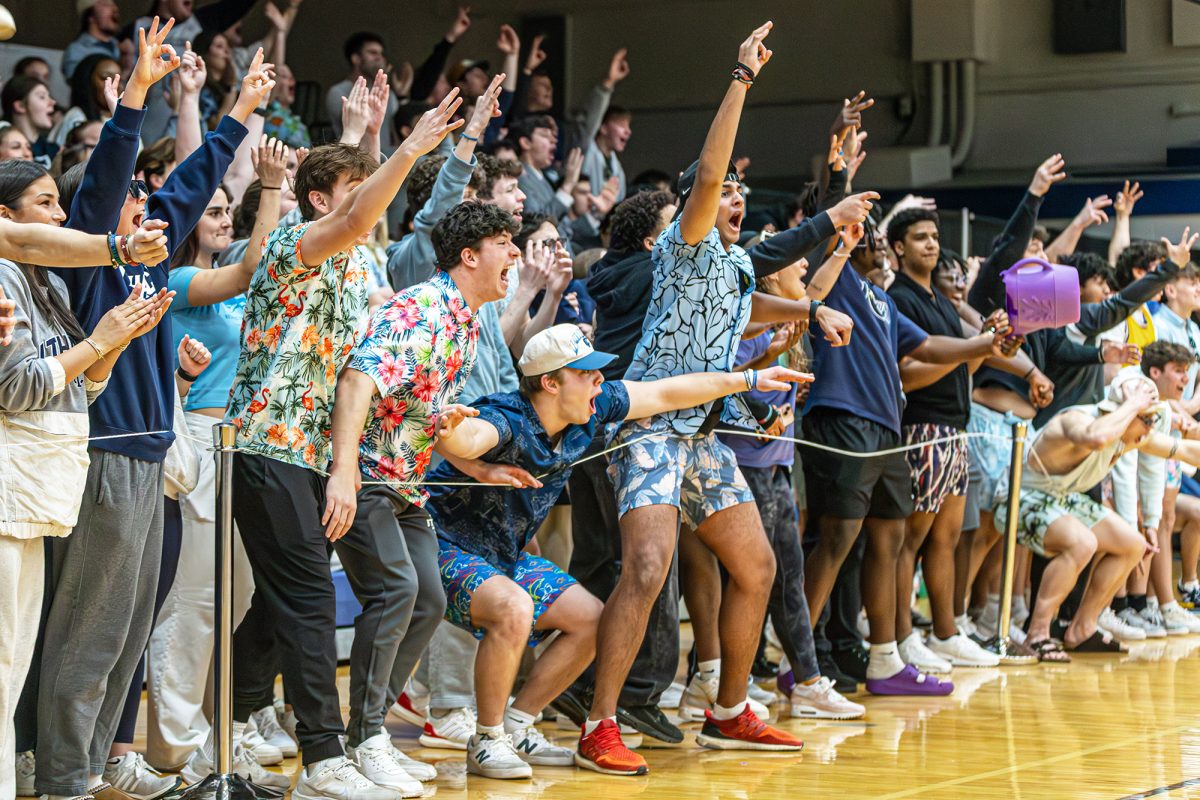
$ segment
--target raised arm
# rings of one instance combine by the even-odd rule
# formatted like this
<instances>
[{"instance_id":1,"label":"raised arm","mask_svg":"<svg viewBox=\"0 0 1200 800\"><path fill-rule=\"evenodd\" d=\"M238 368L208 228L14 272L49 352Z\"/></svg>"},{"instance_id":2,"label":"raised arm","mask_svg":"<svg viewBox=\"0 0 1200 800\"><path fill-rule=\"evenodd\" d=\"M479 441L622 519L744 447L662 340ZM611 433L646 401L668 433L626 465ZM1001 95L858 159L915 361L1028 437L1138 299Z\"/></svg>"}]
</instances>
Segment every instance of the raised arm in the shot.
<instances>
[{"instance_id":1,"label":"raised arm","mask_svg":"<svg viewBox=\"0 0 1200 800\"><path fill-rule=\"evenodd\" d=\"M730 83L725 96L707 135L701 154L693 188L684 208L680 224L681 237L689 245L697 245L712 231L720 203L724 179L727 172L746 95L753 81L773 53L762 43L774 24L768 21L753 32L740 46L738 60L753 73L745 80L734 79Z\"/></svg>"},{"instance_id":2,"label":"raised arm","mask_svg":"<svg viewBox=\"0 0 1200 800\"><path fill-rule=\"evenodd\" d=\"M865 234L865 229L860 221L846 226L843 230L837 247L810 277L806 290L806 296L811 300L824 300L840 278L854 248Z\"/></svg>"},{"instance_id":3,"label":"raised arm","mask_svg":"<svg viewBox=\"0 0 1200 800\"><path fill-rule=\"evenodd\" d=\"M124 263L158 264L167 257L167 236L163 231L165 225L152 221L145 224L129 237L88 234L73 230L39 223L17 223L0 218L0 257L19 263L35 264L42 267L88 267L112 264L111 240L129 240L115 243ZM126 246L131 257L127 260L123 258Z\"/></svg>"},{"instance_id":4,"label":"raised arm","mask_svg":"<svg viewBox=\"0 0 1200 800\"><path fill-rule=\"evenodd\" d=\"M175 137L175 164L181 163L201 145L203 137L203 126L200 119L200 96L207 79L207 69L202 57L192 51L188 41L176 78L179 96Z\"/></svg>"},{"instance_id":5,"label":"raised arm","mask_svg":"<svg viewBox=\"0 0 1200 800\"><path fill-rule=\"evenodd\" d=\"M623 381L628 392L630 405L626 419L640 419L675 410L695 407L734 393L753 390L786 391L791 383L805 383L813 381L813 376L780 366L774 366L761 371L751 370L727 373L711 372L687 374L653 381Z\"/></svg>"},{"instance_id":6,"label":"raised arm","mask_svg":"<svg viewBox=\"0 0 1200 800\"><path fill-rule=\"evenodd\" d=\"M194 15L205 31L216 33L223 32L239 21L253 8L258 0L219 0L200 7L196 9Z\"/></svg>"},{"instance_id":7,"label":"raised arm","mask_svg":"<svg viewBox=\"0 0 1200 800\"><path fill-rule=\"evenodd\" d=\"M264 62L263 49L258 48L242 84L242 89L229 115L246 127L247 134L235 153L234 159L226 173L224 182L232 195L235 203L239 203L246 187L254 178L252 156L263 130L264 117L253 112L257 109L264 109L274 86L274 64Z\"/></svg>"},{"instance_id":8,"label":"raised arm","mask_svg":"<svg viewBox=\"0 0 1200 800\"><path fill-rule=\"evenodd\" d=\"M1152 387L1141 381L1126 383L1127 389L1124 402L1115 411L1095 417L1079 412L1066 413L1062 421L1064 433L1071 442L1080 447L1095 450L1107 447L1123 436L1132 420L1151 406L1156 399L1156 393ZM1148 450L1153 454L1157 454L1152 450Z\"/></svg>"},{"instance_id":9,"label":"raised arm","mask_svg":"<svg viewBox=\"0 0 1200 800\"><path fill-rule=\"evenodd\" d=\"M436 107L423 115L409 136L382 167L366 180L351 191L334 211L311 224L301 239L305 265L315 266L350 246L360 237L369 234L395 197L416 160L436 147L447 134L463 124L462 120L451 121L461 102L456 88Z\"/></svg>"},{"instance_id":10,"label":"raised arm","mask_svg":"<svg viewBox=\"0 0 1200 800\"><path fill-rule=\"evenodd\" d=\"M1106 194L1087 200L1081 210L1045 250L1046 260L1052 263L1056 263L1073 254L1084 231L1090 226L1108 223L1108 215L1105 209L1113 205L1113 202Z\"/></svg>"},{"instance_id":11,"label":"raised arm","mask_svg":"<svg viewBox=\"0 0 1200 800\"><path fill-rule=\"evenodd\" d=\"M454 44L468 31L471 25L470 6L460 5L457 10L455 19L443 39L436 43L432 51L425 61L417 67L414 73L409 94L413 101L424 102L434 88L445 67Z\"/></svg>"},{"instance_id":12,"label":"raised arm","mask_svg":"<svg viewBox=\"0 0 1200 800\"><path fill-rule=\"evenodd\" d=\"M1111 266L1115 267L1120 254L1131 244L1131 217L1133 208L1137 201L1141 199L1144 193L1140 189L1140 183L1126 180L1122 189L1114 200L1114 220L1113 231L1108 250L1108 261Z\"/></svg>"}]
</instances>

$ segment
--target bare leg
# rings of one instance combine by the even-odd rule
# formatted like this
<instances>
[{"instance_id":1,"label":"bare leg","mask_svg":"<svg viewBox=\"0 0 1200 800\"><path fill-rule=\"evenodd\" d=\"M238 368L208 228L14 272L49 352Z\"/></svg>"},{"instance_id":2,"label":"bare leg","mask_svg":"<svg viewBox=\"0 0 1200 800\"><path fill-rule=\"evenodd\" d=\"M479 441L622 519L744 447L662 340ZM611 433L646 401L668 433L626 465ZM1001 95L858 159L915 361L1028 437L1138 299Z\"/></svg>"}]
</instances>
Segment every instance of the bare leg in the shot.
<instances>
[{"instance_id":1,"label":"bare leg","mask_svg":"<svg viewBox=\"0 0 1200 800\"><path fill-rule=\"evenodd\" d=\"M1164 491L1162 514L1157 537L1160 551L1151 557L1150 570L1151 586L1161 606L1174 601L1174 590L1172 584L1172 537L1171 532L1174 528L1176 499L1179 493L1179 488Z\"/></svg>"},{"instance_id":2,"label":"bare leg","mask_svg":"<svg viewBox=\"0 0 1200 800\"><path fill-rule=\"evenodd\" d=\"M679 552L680 584L690 618L698 661L705 661L720 658L721 646L719 628L720 611L722 604L722 589L719 562L714 554L689 527L680 525Z\"/></svg>"},{"instance_id":3,"label":"bare leg","mask_svg":"<svg viewBox=\"0 0 1200 800\"><path fill-rule=\"evenodd\" d=\"M979 599L979 604L973 602L969 604L975 606L985 604L988 590L989 576L1001 569L1002 555L1003 551L996 548L997 543L1002 541L1001 533L995 529L993 513L989 512L980 512L980 526L973 538L968 574L966 578L966 585L972 599ZM977 584L977 579L982 569L985 579ZM963 613L967 610L964 606L960 612L956 607L956 612Z\"/></svg>"},{"instance_id":4,"label":"bare leg","mask_svg":"<svg viewBox=\"0 0 1200 800\"><path fill-rule=\"evenodd\" d=\"M1048 527L1043 546L1049 561L1043 574L1035 605L1032 611L1028 632L1029 640L1036 642L1050 637L1050 625L1061 605L1094 555L1097 545L1095 534L1074 517L1062 516Z\"/></svg>"},{"instance_id":5,"label":"bare leg","mask_svg":"<svg viewBox=\"0 0 1200 800\"><path fill-rule=\"evenodd\" d=\"M475 666L475 682L479 724L486 726L497 726L502 724L507 699L514 685L524 649L528 641L533 623L533 601L519 585L504 576L495 576L484 581L472 595L470 608L471 624L486 631L477 651Z\"/></svg>"},{"instance_id":6,"label":"bare leg","mask_svg":"<svg viewBox=\"0 0 1200 800\"><path fill-rule=\"evenodd\" d=\"M954 617L953 595L955 582L955 556L965 504L965 496L947 496L933 523L932 528L922 552L923 575L930 600L931 612L934 624L934 634L941 639L949 638L957 633Z\"/></svg>"},{"instance_id":7,"label":"bare leg","mask_svg":"<svg viewBox=\"0 0 1200 800\"><path fill-rule=\"evenodd\" d=\"M1176 525L1180 530L1182 579L1185 583L1197 580L1197 563L1200 559L1200 499L1182 494L1177 497L1175 508L1176 516Z\"/></svg>"},{"instance_id":8,"label":"bare leg","mask_svg":"<svg viewBox=\"0 0 1200 800\"><path fill-rule=\"evenodd\" d=\"M775 571L775 556L764 532L756 504L747 502L724 509L708 517L696 530L696 534L718 558L730 576L720 611L720 649L722 665L717 704L729 708L745 700L748 681L758 642Z\"/></svg>"},{"instance_id":9,"label":"bare leg","mask_svg":"<svg viewBox=\"0 0 1200 800\"><path fill-rule=\"evenodd\" d=\"M924 512L915 512L906 520L904 538L896 563L896 595L895 634L897 641L903 640L910 635L912 630L911 597L917 555L924 544L935 519L935 514Z\"/></svg>"},{"instance_id":10,"label":"bare leg","mask_svg":"<svg viewBox=\"0 0 1200 800\"><path fill-rule=\"evenodd\" d=\"M535 716L542 711L549 702L568 688L594 658L596 647L596 633L604 605L580 585L573 585L561 594L536 623L536 630L559 630L558 634L538 657L531 672L513 703L514 708Z\"/></svg>"},{"instance_id":11,"label":"bare leg","mask_svg":"<svg viewBox=\"0 0 1200 800\"><path fill-rule=\"evenodd\" d=\"M829 597L842 565L859 534L863 524L862 519L847 519L824 516L818 522L820 532L819 541L805 561L805 591L811 618L811 623L815 628Z\"/></svg>"},{"instance_id":12,"label":"bare leg","mask_svg":"<svg viewBox=\"0 0 1200 800\"><path fill-rule=\"evenodd\" d=\"M881 644L896 641L895 621L897 592L895 584L897 558L904 539L905 519L887 520L870 518L865 521L868 536L863 568L863 597L870 625L870 644Z\"/></svg>"},{"instance_id":13,"label":"bare leg","mask_svg":"<svg viewBox=\"0 0 1200 800\"><path fill-rule=\"evenodd\" d=\"M1064 635L1064 644L1072 647L1087 639L1095 632L1098 616L1111 601L1117 589L1146 552L1145 540L1122 519L1111 513L1092 529L1095 536L1098 558L1074 619Z\"/></svg>"},{"instance_id":14,"label":"bare leg","mask_svg":"<svg viewBox=\"0 0 1200 800\"><path fill-rule=\"evenodd\" d=\"M953 611L956 617L967 612L966 600L969 589L969 583L972 547L978 531L974 530L967 531L963 530L955 549L955 574L953 604Z\"/></svg>"},{"instance_id":15,"label":"bare leg","mask_svg":"<svg viewBox=\"0 0 1200 800\"><path fill-rule=\"evenodd\" d=\"M631 510L621 517L622 569L617 585L605 605L598 628L595 688L590 718L596 720L614 716L620 691L642 641L650 611L666 580L673 557L678 526L678 508L668 505L651 505Z\"/></svg>"}]
</instances>

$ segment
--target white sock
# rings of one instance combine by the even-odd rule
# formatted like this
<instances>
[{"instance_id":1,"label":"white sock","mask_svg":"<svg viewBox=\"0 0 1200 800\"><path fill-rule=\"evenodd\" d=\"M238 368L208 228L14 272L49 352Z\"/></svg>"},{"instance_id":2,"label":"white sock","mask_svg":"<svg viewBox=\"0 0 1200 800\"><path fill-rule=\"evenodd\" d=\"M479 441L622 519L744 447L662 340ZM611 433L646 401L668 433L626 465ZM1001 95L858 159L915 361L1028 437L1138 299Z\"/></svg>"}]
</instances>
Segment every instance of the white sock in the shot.
<instances>
[{"instance_id":1,"label":"white sock","mask_svg":"<svg viewBox=\"0 0 1200 800\"><path fill-rule=\"evenodd\" d=\"M725 707L715 703L712 711L713 717L719 720L730 720L740 715L748 707L748 702L743 700L731 707Z\"/></svg>"},{"instance_id":2,"label":"white sock","mask_svg":"<svg viewBox=\"0 0 1200 800\"><path fill-rule=\"evenodd\" d=\"M871 644L870 649L867 675L868 679L884 679L894 676L904 669L904 663L898 653L897 645L894 641L881 644Z\"/></svg>"},{"instance_id":3,"label":"white sock","mask_svg":"<svg viewBox=\"0 0 1200 800\"><path fill-rule=\"evenodd\" d=\"M533 725L536 716L520 710L510 705L505 712L503 720L503 727L506 733L512 733L523 730Z\"/></svg>"},{"instance_id":4,"label":"white sock","mask_svg":"<svg viewBox=\"0 0 1200 800\"><path fill-rule=\"evenodd\" d=\"M1177 601L1173 600L1165 604L1161 605L1160 610L1164 612L1171 610L1174 608L1178 608L1182 610L1182 608Z\"/></svg>"},{"instance_id":5,"label":"white sock","mask_svg":"<svg viewBox=\"0 0 1200 800\"><path fill-rule=\"evenodd\" d=\"M1025 598L1023 594L1016 594L1013 598L1011 606L1011 617L1019 619L1025 619L1028 615L1028 611Z\"/></svg>"},{"instance_id":6,"label":"white sock","mask_svg":"<svg viewBox=\"0 0 1200 800\"><path fill-rule=\"evenodd\" d=\"M1189 581L1182 584L1184 589L1189 591L1194 590L1200 588L1200 581Z\"/></svg>"},{"instance_id":7,"label":"white sock","mask_svg":"<svg viewBox=\"0 0 1200 800\"><path fill-rule=\"evenodd\" d=\"M476 727L476 735L482 736L486 735L492 738L497 738L505 734L505 727L503 723L499 725L490 726L477 722Z\"/></svg>"},{"instance_id":8,"label":"white sock","mask_svg":"<svg viewBox=\"0 0 1200 800\"><path fill-rule=\"evenodd\" d=\"M970 618L969 614L965 613L955 617L955 623L956 627L964 626L970 623Z\"/></svg>"},{"instance_id":9,"label":"white sock","mask_svg":"<svg viewBox=\"0 0 1200 800\"><path fill-rule=\"evenodd\" d=\"M104 783L103 776L102 774L89 774L88 789L89 791L99 786Z\"/></svg>"},{"instance_id":10,"label":"white sock","mask_svg":"<svg viewBox=\"0 0 1200 800\"><path fill-rule=\"evenodd\" d=\"M247 726L247 722L242 722L232 721L232 733L233 741L236 742L240 741L243 737Z\"/></svg>"},{"instance_id":11,"label":"white sock","mask_svg":"<svg viewBox=\"0 0 1200 800\"><path fill-rule=\"evenodd\" d=\"M1159 602L1156 596L1152 595L1148 595L1146 600L1147 604L1147 609L1152 610L1160 609Z\"/></svg>"},{"instance_id":12,"label":"white sock","mask_svg":"<svg viewBox=\"0 0 1200 800\"><path fill-rule=\"evenodd\" d=\"M721 658L697 662L697 674L701 680L707 680L720 673Z\"/></svg>"},{"instance_id":13,"label":"white sock","mask_svg":"<svg viewBox=\"0 0 1200 800\"><path fill-rule=\"evenodd\" d=\"M343 756L336 756L306 765L307 775L311 777L327 767L331 766L336 762L345 757Z\"/></svg>"},{"instance_id":14,"label":"white sock","mask_svg":"<svg viewBox=\"0 0 1200 800\"><path fill-rule=\"evenodd\" d=\"M599 720L594 720L589 717L585 722L583 733L584 737L591 734L601 722L605 721L605 719L610 720L616 723L616 716L612 716Z\"/></svg>"}]
</instances>

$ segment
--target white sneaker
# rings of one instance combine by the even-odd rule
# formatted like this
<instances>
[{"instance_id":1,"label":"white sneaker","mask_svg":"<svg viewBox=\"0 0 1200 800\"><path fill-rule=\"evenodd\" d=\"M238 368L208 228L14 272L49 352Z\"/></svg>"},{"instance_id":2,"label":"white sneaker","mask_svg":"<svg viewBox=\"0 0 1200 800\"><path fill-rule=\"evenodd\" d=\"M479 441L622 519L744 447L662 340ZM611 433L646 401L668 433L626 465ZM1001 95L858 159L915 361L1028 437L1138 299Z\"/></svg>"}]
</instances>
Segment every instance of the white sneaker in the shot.
<instances>
[{"instance_id":1,"label":"white sneaker","mask_svg":"<svg viewBox=\"0 0 1200 800\"><path fill-rule=\"evenodd\" d=\"M473 734L468 741L466 763L468 772L489 778L500 779L520 779L533 777L531 766L522 759L514 747L512 737L507 734L495 736Z\"/></svg>"},{"instance_id":2,"label":"white sneaker","mask_svg":"<svg viewBox=\"0 0 1200 800\"><path fill-rule=\"evenodd\" d=\"M391 789L377 785L361 774L350 760L343 756L329 759L301 769L298 780L291 796L295 800L396 800L401 796ZM325 765L311 774L312 766Z\"/></svg>"},{"instance_id":3,"label":"white sneaker","mask_svg":"<svg viewBox=\"0 0 1200 800\"><path fill-rule=\"evenodd\" d=\"M992 602L989 597L989 601L984 607L977 617L972 622L976 634L985 641L989 640L995 636L999 625L999 602Z\"/></svg>"},{"instance_id":4,"label":"white sneaker","mask_svg":"<svg viewBox=\"0 0 1200 800\"><path fill-rule=\"evenodd\" d=\"M141 753L131 752L119 757L111 758L107 761L103 774L104 781L135 800L155 800L178 789L182 784L182 779L177 776L166 776L150 767L145 761Z\"/></svg>"},{"instance_id":5,"label":"white sneaker","mask_svg":"<svg viewBox=\"0 0 1200 800\"><path fill-rule=\"evenodd\" d=\"M704 711L714 709L720 681L720 672L716 672L707 679L702 679L700 673L695 674L685 690L679 706L679 713L682 720L703 722L706 718ZM769 718L770 713L766 706L749 696L747 700L754 714L764 721Z\"/></svg>"},{"instance_id":6,"label":"white sneaker","mask_svg":"<svg viewBox=\"0 0 1200 800\"><path fill-rule=\"evenodd\" d=\"M907 637L898 643L898 654L904 662L917 668L919 672L940 674L949 673L951 669L951 664L928 649L922 640L920 634L915 630Z\"/></svg>"},{"instance_id":7,"label":"white sneaker","mask_svg":"<svg viewBox=\"0 0 1200 800\"><path fill-rule=\"evenodd\" d=\"M35 754L32 750L16 754L15 770L16 774L16 797L38 797L39 793L35 790L36 764Z\"/></svg>"},{"instance_id":8,"label":"white sneaker","mask_svg":"<svg viewBox=\"0 0 1200 800\"><path fill-rule=\"evenodd\" d=\"M232 722L234 742L240 742L242 746L252 753L260 764L270 766L281 764L284 756L280 748L268 743L258 729L253 714L246 723Z\"/></svg>"},{"instance_id":9,"label":"white sneaker","mask_svg":"<svg viewBox=\"0 0 1200 800\"><path fill-rule=\"evenodd\" d=\"M1168 608L1160 608L1160 612L1165 622L1169 625L1173 624L1184 627L1188 634L1200 633L1200 621L1193 617L1189 612L1178 605L1174 605Z\"/></svg>"},{"instance_id":10,"label":"white sneaker","mask_svg":"<svg viewBox=\"0 0 1200 800\"><path fill-rule=\"evenodd\" d=\"M392 756L412 778L422 782L434 781L438 774L437 769L434 765L419 761L410 757L401 750L395 746L385 728L381 727L380 733L385 735L392 748Z\"/></svg>"},{"instance_id":11,"label":"white sneaker","mask_svg":"<svg viewBox=\"0 0 1200 800\"><path fill-rule=\"evenodd\" d=\"M273 705L275 710L277 723L288 735L298 747L298 738L296 732L297 720L293 711L287 709L284 702L281 698L275 698Z\"/></svg>"},{"instance_id":12,"label":"white sneaker","mask_svg":"<svg viewBox=\"0 0 1200 800\"><path fill-rule=\"evenodd\" d=\"M793 717L841 720L861 718L865 713L865 707L848 700L836 691L832 682L829 678L822 676L813 685L805 685L799 682L795 684L790 697L790 712Z\"/></svg>"},{"instance_id":13,"label":"white sneaker","mask_svg":"<svg viewBox=\"0 0 1200 800\"><path fill-rule=\"evenodd\" d=\"M960 634L969 637L983 636L968 614L964 614L955 618L955 624Z\"/></svg>"},{"instance_id":14,"label":"white sneaker","mask_svg":"<svg viewBox=\"0 0 1200 800\"><path fill-rule=\"evenodd\" d=\"M390 735L382 732L362 742L357 748L347 748L347 757L354 762L359 772L372 783L394 791L405 798L422 796L423 790L420 782L412 777L407 772L394 757Z\"/></svg>"},{"instance_id":15,"label":"white sneaker","mask_svg":"<svg viewBox=\"0 0 1200 800\"><path fill-rule=\"evenodd\" d=\"M233 770L236 774L259 786L285 792L291 787L291 779L287 776L267 770L258 763L253 754L239 744L234 744ZM215 771L211 755L205 750L213 746L211 740L203 746L196 749L186 763L180 774L189 785L197 784Z\"/></svg>"},{"instance_id":16,"label":"white sneaker","mask_svg":"<svg viewBox=\"0 0 1200 800\"><path fill-rule=\"evenodd\" d=\"M1123 621L1132 626L1140 628L1146 633L1147 638L1162 638L1166 637L1166 630L1159 624L1151 622L1139 612L1130 607L1127 607L1117 614L1118 618Z\"/></svg>"},{"instance_id":17,"label":"white sneaker","mask_svg":"<svg viewBox=\"0 0 1200 800\"><path fill-rule=\"evenodd\" d=\"M1146 632L1143 628L1132 625L1120 618L1110 607L1106 607L1099 616L1097 623L1098 627L1113 638L1124 641L1146 640Z\"/></svg>"},{"instance_id":18,"label":"white sneaker","mask_svg":"<svg viewBox=\"0 0 1200 800\"><path fill-rule=\"evenodd\" d=\"M984 649L973 640L961 634L956 634L945 640L941 640L932 635L926 644L927 649L935 655L949 662L951 666L987 668L999 666L1000 660L998 656Z\"/></svg>"},{"instance_id":19,"label":"white sneaker","mask_svg":"<svg viewBox=\"0 0 1200 800\"><path fill-rule=\"evenodd\" d=\"M432 748L467 750L469 739L474 735L476 724L476 716L474 710L469 708L460 708L451 711L441 717L437 717L430 713L427 717L419 741L422 746Z\"/></svg>"},{"instance_id":20,"label":"white sneaker","mask_svg":"<svg viewBox=\"0 0 1200 800\"><path fill-rule=\"evenodd\" d=\"M522 730L509 732L515 751L522 760L531 765L544 766L574 766L574 749L554 745L535 726L531 725Z\"/></svg>"},{"instance_id":21,"label":"white sneaker","mask_svg":"<svg viewBox=\"0 0 1200 800\"><path fill-rule=\"evenodd\" d=\"M428 711L428 694L423 698L411 696L406 689L391 707L389 711L406 722L419 728L424 727Z\"/></svg>"},{"instance_id":22,"label":"white sneaker","mask_svg":"<svg viewBox=\"0 0 1200 800\"><path fill-rule=\"evenodd\" d=\"M1143 611L1139 612L1139 616L1152 626L1156 626L1163 629L1167 636L1187 635L1187 628L1176 620L1171 623L1168 623L1157 606L1148 605Z\"/></svg>"},{"instance_id":23,"label":"white sneaker","mask_svg":"<svg viewBox=\"0 0 1200 800\"><path fill-rule=\"evenodd\" d=\"M274 706L267 706L251 714L250 720L254 724L258 736L263 739L268 746L278 749L284 758L293 758L298 755L298 744L279 724Z\"/></svg>"},{"instance_id":24,"label":"white sneaker","mask_svg":"<svg viewBox=\"0 0 1200 800\"><path fill-rule=\"evenodd\" d=\"M860 611L856 624L857 629L864 642L865 641L869 641L870 636L869 621L864 609L864 611Z\"/></svg>"},{"instance_id":25,"label":"white sneaker","mask_svg":"<svg viewBox=\"0 0 1200 800\"><path fill-rule=\"evenodd\" d=\"M658 704L660 708L667 709L675 709L679 708L685 690L685 686L677 682L672 682L668 688L662 694Z\"/></svg>"},{"instance_id":26,"label":"white sneaker","mask_svg":"<svg viewBox=\"0 0 1200 800\"><path fill-rule=\"evenodd\" d=\"M755 683L752 676L748 680L748 688L747 690L748 698L756 701L768 708L774 704L778 699L775 692L761 687Z\"/></svg>"}]
</instances>

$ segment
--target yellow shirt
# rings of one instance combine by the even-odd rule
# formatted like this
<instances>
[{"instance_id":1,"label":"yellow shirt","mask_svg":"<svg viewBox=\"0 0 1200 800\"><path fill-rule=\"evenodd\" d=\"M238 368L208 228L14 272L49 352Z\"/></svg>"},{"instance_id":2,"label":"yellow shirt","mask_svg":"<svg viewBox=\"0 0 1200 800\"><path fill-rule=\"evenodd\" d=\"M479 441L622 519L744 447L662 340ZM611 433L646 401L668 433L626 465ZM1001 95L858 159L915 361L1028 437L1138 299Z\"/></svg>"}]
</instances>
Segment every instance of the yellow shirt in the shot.
<instances>
[{"instance_id":1,"label":"yellow shirt","mask_svg":"<svg viewBox=\"0 0 1200 800\"><path fill-rule=\"evenodd\" d=\"M1143 303L1126 321L1127 343L1134 344L1144 351L1147 345L1157 340L1152 318L1148 309ZM1125 366L1134 365L1138 362L1127 362Z\"/></svg>"}]
</instances>

